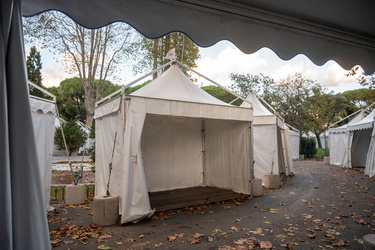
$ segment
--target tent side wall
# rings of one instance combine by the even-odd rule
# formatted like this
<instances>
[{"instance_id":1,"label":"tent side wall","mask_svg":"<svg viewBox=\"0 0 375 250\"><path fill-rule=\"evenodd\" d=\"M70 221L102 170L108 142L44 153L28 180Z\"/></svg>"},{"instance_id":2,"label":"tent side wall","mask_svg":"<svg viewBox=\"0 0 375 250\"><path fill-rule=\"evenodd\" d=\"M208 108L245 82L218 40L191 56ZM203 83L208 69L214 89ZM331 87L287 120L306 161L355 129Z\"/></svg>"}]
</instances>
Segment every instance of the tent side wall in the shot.
<instances>
[{"instance_id":1,"label":"tent side wall","mask_svg":"<svg viewBox=\"0 0 375 250\"><path fill-rule=\"evenodd\" d=\"M365 175L367 175L370 177L374 176L375 174L375 126L373 126L372 132L370 145L368 149L368 154L367 154L365 170Z\"/></svg>"},{"instance_id":2,"label":"tent side wall","mask_svg":"<svg viewBox=\"0 0 375 250\"><path fill-rule=\"evenodd\" d=\"M206 185L225 189L229 189L239 193L250 194L250 179L251 149L250 130L251 126L250 122L240 121L229 121L221 120L205 119L205 160L204 171L205 183Z\"/></svg>"},{"instance_id":3,"label":"tent side wall","mask_svg":"<svg viewBox=\"0 0 375 250\"><path fill-rule=\"evenodd\" d=\"M47 100L35 99L31 97L30 99L31 113L36 142L39 166L44 193L45 208L48 209L50 202L51 174L52 176L52 155L54 146L55 118L55 104Z\"/></svg>"},{"instance_id":4,"label":"tent side wall","mask_svg":"<svg viewBox=\"0 0 375 250\"><path fill-rule=\"evenodd\" d=\"M110 184L110 193L114 195L120 195L120 200L122 191L123 183L122 179L123 171L122 165L123 159L124 122L124 106L120 101L120 97L105 106L97 108L95 116L95 136L96 134L95 153L96 162L95 169L95 196L101 196L106 195L106 191L109 174L109 164L112 160L112 169ZM117 133L116 140L115 142L116 127L117 125ZM112 154L113 146L115 149L112 159Z\"/></svg>"},{"instance_id":5,"label":"tent side wall","mask_svg":"<svg viewBox=\"0 0 375 250\"><path fill-rule=\"evenodd\" d=\"M264 175L272 173L278 174L278 170L279 166L277 148L277 124L269 125L253 125L253 133L254 141L253 139L254 147L254 170L255 178L262 179L264 184Z\"/></svg>"},{"instance_id":6,"label":"tent side wall","mask_svg":"<svg viewBox=\"0 0 375 250\"><path fill-rule=\"evenodd\" d=\"M329 137L330 152L330 164L335 165L339 165L342 163L347 145L347 134L346 132L342 132L340 133L329 133Z\"/></svg>"},{"instance_id":7,"label":"tent side wall","mask_svg":"<svg viewBox=\"0 0 375 250\"><path fill-rule=\"evenodd\" d=\"M144 168L149 192L163 191L168 190L198 186L202 185L202 161L201 122L199 118L176 117L152 115L146 115L146 117L141 142Z\"/></svg>"},{"instance_id":8,"label":"tent side wall","mask_svg":"<svg viewBox=\"0 0 375 250\"><path fill-rule=\"evenodd\" d=\"M292 159L299 159L300 140L300 137L298 132L290 131L289 129L290 139L291 151Z\"/></svg>"},{"instance_id":9,"label":"tent side wall","mask_svg":"<svg viewBox=\"0 0 375 250\"><path fill-rule=\"evenodd\" d=\"M352 167L365 167L367 154L369 147L371 139L371 137L372 129L366 129L362 130L354 131L353 139L351 149L351 163Z\"/></svg>"}]
</instances>

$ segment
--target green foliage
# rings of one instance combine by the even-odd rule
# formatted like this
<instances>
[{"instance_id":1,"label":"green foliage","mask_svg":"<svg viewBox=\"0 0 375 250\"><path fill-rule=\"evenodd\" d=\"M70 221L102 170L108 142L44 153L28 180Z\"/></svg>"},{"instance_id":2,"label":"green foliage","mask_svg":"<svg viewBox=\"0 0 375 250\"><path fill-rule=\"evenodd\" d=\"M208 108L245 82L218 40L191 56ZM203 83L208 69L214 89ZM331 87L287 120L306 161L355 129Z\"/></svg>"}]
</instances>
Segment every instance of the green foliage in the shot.
<instances>
[{"instance_id":1,"label":"green foliage","mask_svg":"<svg viewBox=\"0 0 375 250\"><path fill-rule=\"evenodd\" d=\"M320 149L322 146L319 135L328 129L328 126L339 120L342 117L346 115L347 100L343 95L339 94L334 95L333 93L325 93L323 89L319 86L313 89L313 95L308 97L305 104L305 115L306 119L305 123L309 126L311 132L313 132L317 138L318 146Z\"/></svg>"},{"instance_id":2,"label":"green foliage","mask_svg":"<svg viewBox=\"0 0 375 250\"><path fill-rule=\"evenodd\" d=\"M76 123L77 122L73 120L63 123L62 125L68 149L69 155L76 151L85 144L87 138L87 134L86 133L81 126ZM62 133L60 128L56 128L54 141L58 149L61 150L65 149L64 141L63 138Z\"/></svg>"},{"instance_id":3,"label":"green foliage","mask_svg":"<svg viewBox=\"0 0 375 250\"><path fill-rule=\"evenodd\" d=\"M237 98L231 94L218 86L211 85L209 86L203 86L202 89L203 90L205 91L216 98L224 102L229 103L233 100ZM242 100L238 100L231 104L239 106L242 102Z\"/></svg>"},{"instance_id":4,"label":"green foliage","mask_svg":"<svg viewBox=\"0 0 375 250\"><path fill-rule=\"evenodd\" d=\"M371 89L363 88L361 89L351 90L343 92L342 95L347 99L348 103L347 111L347 115L349 115L355 112L360 109L365 108L374 102L375 102L375 89Z\"/></svg>"},{"instance_id":5,"label":"green foliage","mask_svg":"<svg viewBox=\"0 0 375 250\"><path fill-rule=\"evenodd\" d=\"M55 95L60 114L65 120L79 120L84 123L87 118L87 114L85 106L85 92L80 78L76 77L70 78L64 80L60 83L59 87L52 87L48 88L48 91ZM105 96L116 91L122 87L120 85L114 84L109 81L105 81L103 85L102 94ZM94 93L96 96L98 86L100 85L98 78L94 82Z\"/></svg>"},{"instance_id":6,"label":"green foliage","mask_svg":"<svg viewBox=\"0 0 375 250\"><path fill-rule=\"evenodd\" d=\"M37 85L43 88L42 81L41 69L42 69L41 55L39 51L38 52L35 46L34 46L32 47L31 47L29 55L28 55L26 60L27 72L28 80ZM37 97L46 98L46 95L41 91L37 89L30 86L30 94Z\"/></svg>"},{"instance_id":7,"label":"green foliage","mask_svg":"<svg viewBox=\"0 0 375 250\"><path fill-rule=\"evenodd\" d=\"M314 138L302 137L300 137L300 154L305 156L305 158L311 158L315 156L317 152L315 140Z\"/></svg>"},{"instance_id":8,"label":"green foliage","mask_svg":"<svg viewBox=\"0 0 375 250\"><path fill-rule=\"evenodd\" d=\"M275 84L274 80L271 78L262 74L257 75L247 74L237 74L239 73L233 74L233 72L230 76L231 80L234 82L230 87L231 90L239 95L243 97L245 97L250 93L248 92L252 91L257 94L260 94L261 92L265 92Z\"/></svg>"},{"instance_id":9,"label":"green foliage","mask_svg":"<svg viewBox=\"0 0 375 250\"><path fill-rule=\"evenodd\" d=\"M164 37L157 39L149 39L145 37L141 39L140 44L140 49L137 56L141 58L138 62L133 68L134 73L139 74L137 73L148 72L161 66L169 61L164 58L170 49L175 48L176 52L177 60L183 63L192 68L196 66L195 61L200 58L198 46L191 40L187 36L182 33L176 32L165 35ZM154 79L158 76L158 71L153 75ZM168 68L166 68L161 72L163 72ZM185 72L185 69L180 69Z\"/></svg>"},{"instance_id":10,"label":"green foliage","mask_svg":"<svg viewBox=\"0 0 375 250\"><path fill-rule=\"evenodd\" d=\"M359 66L355 66L345 75L348 76L352 76L357 75L357 80L361 85L369 88L370 89L374 89L375 87L375 71L373 74L369 75L364 72Z\"/></svg>"},{"instance_id":11,"label":"green foliage","mask_svg":"<svg viewBox=\"0 0 375 250\"><path fill-rule=\"evenodd\" d=\"M328 154L327 149L323 148L316 148L317 151L315 155L313 156L316 158L322 158L328 156Z\"/></svg>"},{"instance_id":12,"label":"green foliage","mask_svg":"<svg viewBox=\"0 0 375 250\"><path fill-rule=\"evenodd\" d=\"M127 88L125 91L126 94L130 94L145 86L152 81L150 80L147 81L141 84L137 85L136 86Z\"/></svg>"},{"instance_id":13,"label":"green foliage","mask_svg":"<svg viewBox=\"0 0 375 250\"><path fill-rule=\"evenodd\" d=\"M119 65L131 56L137 43L135 37L139 35L128 25L120 22L109 24L104 27L96 29L86 29L78 24L61 12L53 11L48 11L23 20L24 26L25 40L30 43L37 41L42 44L43 48L47 48L56 55L65 65L67 72L79 75L84 90L85 106L85 110L90 115L86 115L85 123L89 126L91 126L95 106L95 102L105 95L104 91L107 77L110 76L114 79L120 70ZM95 79L98 79L98 83L95 83Z\"/></svg>"}]
</instances>

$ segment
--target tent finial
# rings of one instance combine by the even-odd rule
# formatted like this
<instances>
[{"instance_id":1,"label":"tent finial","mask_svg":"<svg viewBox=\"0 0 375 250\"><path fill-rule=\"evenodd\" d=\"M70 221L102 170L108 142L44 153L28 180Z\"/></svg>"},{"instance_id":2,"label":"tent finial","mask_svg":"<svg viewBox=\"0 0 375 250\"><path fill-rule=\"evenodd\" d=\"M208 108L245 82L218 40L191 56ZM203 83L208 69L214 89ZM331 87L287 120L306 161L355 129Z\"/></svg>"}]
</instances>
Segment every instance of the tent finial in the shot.
<instances>
[{"instance_id":1,"label":"tent finial","mask_svg":"<svg viewBox=\"0 0 375 250\"><path fill-rule=\"evenodd\" d=\"M167 59L172 60L170 61L176 60L175 48L171 48L173 49L170 49L165 57L165 59Z\"/></svg>"}]
</instances>

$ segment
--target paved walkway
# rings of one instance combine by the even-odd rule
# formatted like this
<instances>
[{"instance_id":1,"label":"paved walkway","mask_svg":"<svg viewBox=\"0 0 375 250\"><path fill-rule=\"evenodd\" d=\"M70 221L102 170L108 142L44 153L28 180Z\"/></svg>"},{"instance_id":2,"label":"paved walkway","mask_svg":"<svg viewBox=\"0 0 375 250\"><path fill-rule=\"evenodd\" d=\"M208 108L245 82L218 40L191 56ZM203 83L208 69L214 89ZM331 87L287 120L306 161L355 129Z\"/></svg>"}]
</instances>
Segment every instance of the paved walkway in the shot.
<instances>
[{"instance_id":1,"label":"paved walkway","mask_svg":"<svg viewBox=\"0 0 375 250\"><path fill-rule=\"evenodd\" d=\"M375 178L366 178L360 170L348 170L314 161L294 161L295 176L287 180L279 190L266 190L264 195L257 198L225 202L169 211L155 214L151 219L143 220L136 224L129 224L121 226L115 225L102 228L93 225L89 226L92 222L92 203L74 207L64 206L58 207L54 217L50 214L50 231L57 249L253 249L362 249L362 239L364 235L375 233ZM89 233L83 233L86 229Z\"/></svg>"}]
</instances>

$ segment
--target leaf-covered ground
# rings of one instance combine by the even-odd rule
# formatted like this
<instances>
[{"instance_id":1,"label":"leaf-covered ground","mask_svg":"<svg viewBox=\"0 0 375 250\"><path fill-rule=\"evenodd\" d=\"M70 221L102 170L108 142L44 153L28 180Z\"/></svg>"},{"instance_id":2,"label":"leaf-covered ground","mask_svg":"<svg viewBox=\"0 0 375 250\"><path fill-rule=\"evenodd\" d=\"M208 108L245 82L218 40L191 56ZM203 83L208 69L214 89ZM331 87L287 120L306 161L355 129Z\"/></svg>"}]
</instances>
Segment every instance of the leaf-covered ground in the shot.
<instances>
[{"instance_id":1,"label":"leaf-covered ground","mask_svg":"<svg viewBox=\"0 0 375 250\"><path fill-rule=\"evenodd\" d=\"M281 188L276 190L264 190L264 195L256 198L218 202L214 204L204 205L160 212L155 214L151 219L143 220L136 224L117 225L103 227L92 223L92 202L78 206L56 206L56 210L49 212L48 217L50 229L51 245L56 249L242 249L362 249L363 235L375 233L375 178L369 178L363 175L363 169L348 170L333 166L326 165L319 161L294 161L294 168L295 176L287 179Z\"/></svg>"}]
</instances>

